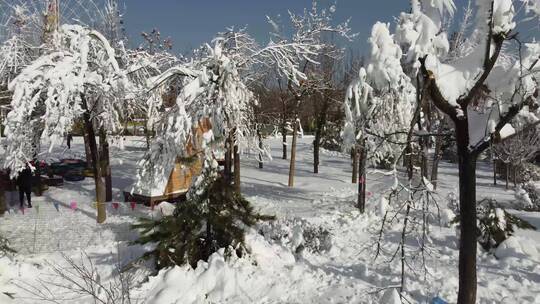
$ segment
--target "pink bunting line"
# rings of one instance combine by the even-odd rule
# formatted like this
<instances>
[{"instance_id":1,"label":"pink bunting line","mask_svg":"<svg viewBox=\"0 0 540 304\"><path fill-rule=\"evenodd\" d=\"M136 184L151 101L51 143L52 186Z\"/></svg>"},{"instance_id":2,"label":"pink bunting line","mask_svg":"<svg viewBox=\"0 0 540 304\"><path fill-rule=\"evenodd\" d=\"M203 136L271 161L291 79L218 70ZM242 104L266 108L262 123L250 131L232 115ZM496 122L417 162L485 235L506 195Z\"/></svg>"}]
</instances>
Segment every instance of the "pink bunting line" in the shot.
<instances>
[{"instance_id":1,"label":"pink bunting line","mask_svg":"<svg viewBox=\"0 0 540 304\"><path fill-rule=\"evenodd\" d=\"M74 213L75 212L79 209L78 204L76 201L71 201L69 205L70 211L71 209ZM119 210L120 204L120 202L110 202L111 205L114 210ZM57 212L60 212L60 203L56 201L53 201L52 203ZM137 204L136 202L126 202L130 207L133 212L136 208ZM26 208L22 207L18 208L24 216L26 213ZM39 214L41 210L39 205L36 205L35 208L37 214ZM93 208L97 208L98 204L97 202L93 202ZM155 210L155 205L151 203L151 211ZM10 208L6 211L11 214L11 212ZM163 215L163 211L161 207L160 206L160 210ZM104 204L108 204L110 203L101 203Z\"/></svg>"}]
</instances>

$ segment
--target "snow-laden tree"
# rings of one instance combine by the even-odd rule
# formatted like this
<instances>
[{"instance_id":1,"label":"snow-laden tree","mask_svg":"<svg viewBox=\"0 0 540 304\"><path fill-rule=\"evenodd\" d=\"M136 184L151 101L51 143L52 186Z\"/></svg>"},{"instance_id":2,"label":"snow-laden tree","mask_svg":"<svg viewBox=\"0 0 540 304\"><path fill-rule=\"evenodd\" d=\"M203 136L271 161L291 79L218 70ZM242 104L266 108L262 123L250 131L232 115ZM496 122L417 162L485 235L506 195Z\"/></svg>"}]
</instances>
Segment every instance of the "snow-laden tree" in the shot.
<instances>
[{"instance_id":1,"label":"snow-laden tree","mask_svg":"<svg viewBox=\"0 0 540 304\"><path fill-rule=\"evenodd\" d=\"M117 134L122 127L121 118L124 106L121 92L126 86L125 76L120 69L115 57L115 51L99 32L77 25L62 25L56 34L55 47L56 51L41 56L24 69L9 85L9 90L13 92L11 106L12 110L8 113L5 127L7 148L4 166L11 169L11 176L15 177L40 151L33 138L38 138L47 143L50 151L53 146L61 143L66 133L70 131L76 120L82 118L90 142L96 187L96 200L98 204L98 222L105 221L104 188L101 166L98 165L99 157L95 137L98 129L105 130L110 134Z\"/></svg>"},{"instance_id":2,"label":"snow-laden tree","mask_svg":"<svg viewBox=\"0 0 540 304\"><path fill-rule=\"evenodd\" d=\"M162 194L176 160L180 158L187 162L200 160L202 168L198 176L194 177L187 195L187 200L178 205L174 214L159 221L143 221L135 227L143 229L140 243L157 242L158 246L151 254L155 254L158 267L188 263L195 265L198 260L205 260L214 252L221 248L233 248L241 252L244 233L244 227L253 225L257 217L249 203L233 187L229 176L219 174L218 157L226 140L232 138L236 141L244 141L244 137L252 132L248 123L253 95L241 78L235 61L228 57L223 38L214 39L214 47L207 46L206 50L190 63L174 67L152 80L153 84L161 84L177 76L182 76L184 80L174 105L165 112L156 129L156 135L152 140L149 150L140 164L139 178L134 190L139 193Z\"/></svg>"},{"instance_id":3,"label":"snow-laden tree","mask_svg":"<svg viewBox=\"0 0 540 304\"><path fill-rule=\"evenodd\" d=\"M207 54L198 60L187 64L174 67L153 79L154 87L176 76L181 76L185 78L175 103L172 107L168 109L156 127L156 136L152 141L149 151L140 165L141 169L138 182L136 188L146 193L153 193L155 189L163 189L166 183L171 169L177 157L190 157L187 147L190 141L196 141L193 129L208 118L212 128L204 135L209 137L207 142L222 141L233 134L239 138L251 131L246 129L247 123L247 110L253 95L240 78L235 65L223 52L223 40L216 40L213 48L208 47ZM209 157L213 153L209 146L205 146L203 151L198 151L202 156Z\"/></svg>"},{"instance_id":4,"label":"snow-laden tree","mask_svg":"<svg viewBox=\"0 0 540 304\"><path fill-rule=\"evenodd\" d=\"M520 41L515 31L517 19L523 19L523 14L517 16L513 0L475 0L475 23L467 36L462 39L473 45L457 58L447 61L450 46L447 33L446 18L454 13L455 6L452 0L411 0L412 11L400 15L395 33L391 39L404 50L405 56L401 63L404 71L414 79L418 78L418 82L414 81L418 100L432 102L436 108L452 121L457 143L459 163L460 241L458 303L476 303L476 255L477 249L476 180L476 159L489 145L493 138L500 137L502 128L516 121L527 124L538 120L538 82L540 46L537 42L525 43ZM536 12L533 8L536 1L516 1L527 3L531 14Z\"/></svg>"},{"instance_id":5,"label":"snow-laden tree","mask_svg":"<svg viewBox=\"0 0 540 304\"><path fill-rule=\"evenodd\" d=\"M365 167L368 160L372 165L390 164L395 166L395 162L400 158L405 144L411 135L409 133L414 110L415 98L415 91L410 79L404 72L401 66L402 51L400 47L394 42L389 30L389 25L377 22L373 27L371 36L369 40L371 51L367 69L361 68L358 76L349 86L346 92L344 107L345 115L345 124L343 129L344 147L358 149L359 158L359 181L358 207L363 211L365 204L365 186L366 182Z\"/></svg>"},{"instance_id":6,"label":"snow-laden tree","mask_svg":"<svg viewBox=\"0 0 540 304\"><path fill-rule=\"evenodd\" d=\"M316 0L312 2L311 9L305 9L300 15L289 11L289 16L292 32L291 37L287 38L280 22L267 17L273 28L272 37L277 41L290 41L295 44L301 44L309 47L304 55L295 57L301 60L297 62L301 72L298 76L304 76L300 79L294 75L281 72L278 65L277 81L283 96L288 97L281 97L283 105L282 121L283 153L283 158L287 159L287 146L286 137L289 123L292 127L292 139L288 187L294 186L296 141L301 126L298 113L303 104L306 97L317 92L321 92L328 88L327 84L318 77L313 77L310 73L317 70L312 68L325 58L338 58L343 50L335 46L336 42L328 38L341 38L350 41L356 37L349 26L349 20L339 23L335 22L336 5L332 5L327 9L320 9Z\"/></svg>"},{"instance_id":7,"label":"snow-laden tree","mask_svg":"<svg viewBox=\"0 0 540 304\"><path fill-rule=\"evenodd\" d=\"M39 45L41 41L37 39L33 32L36 30L34 26L36 16L25 5L15 5L7 7L4 3L4 7L0 7L0 9L5 10L5 14L6 20L0 20L0 91L4 90L10 82L19 74L21 70L35 59L39 54Z\"/></svg>"},{"instance_id":8,"label":"snow-laden tree","mask_svg":"<svg viewBox=\"0 0 540 304\"><path fill-rule=\"evenodd\" d=\"M517 132L508 126L504 130L513 133L500 142L494 141L497 142L490 147L494 158L494 167L498 161L502 162L505 166L506 171L504 175L506 180L506 187L508 190L508 182L510 178L510 165L512 168L513 182L516 187L518 182L517 172L523 169L523 164L535 157L540 150L540 131L536 129L536 125L531 125L528 129L519 128L518 124L517 128L520 132ZM521 182L528 182L525 180L521 179ZM497 174L495 170L493 174ZM496 180L496 175L494 177Z\"/></svg>"}]
</instances>

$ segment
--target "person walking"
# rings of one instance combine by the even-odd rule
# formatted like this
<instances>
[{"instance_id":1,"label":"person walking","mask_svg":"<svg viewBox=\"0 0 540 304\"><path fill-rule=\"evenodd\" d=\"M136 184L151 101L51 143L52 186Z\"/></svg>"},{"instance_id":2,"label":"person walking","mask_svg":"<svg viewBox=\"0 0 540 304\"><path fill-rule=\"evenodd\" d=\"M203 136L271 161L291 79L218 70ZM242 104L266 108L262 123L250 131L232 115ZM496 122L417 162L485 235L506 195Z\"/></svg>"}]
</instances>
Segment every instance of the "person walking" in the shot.
<instances>
[{"instance_id":1,"label":"person walking","mask_svg":"<svg viewBox=\"0 0 540 304\"><path fill-rule=\"evenodd\" d=\"M17 178L17 185L19 189L19 195L20 207L23 208L24 206L23 201L24 203L24 196L26 195L27 200L28 208L32 208L31 200L32 184L32 172L28 165L27 166L27 167L20 172L18 177Z\"/></svg>"},{"instance_id":2,"label":"person walking","mask_svg":"<svg viewBox=\"0 0 540 304\"><path fill-rule=\"evenodd\" d=\"M66 138L68 150L69 149L71 148L71 142L73 138L72 134L70 133L67 134L67 140Z\"/></svg>"}]
</instances>

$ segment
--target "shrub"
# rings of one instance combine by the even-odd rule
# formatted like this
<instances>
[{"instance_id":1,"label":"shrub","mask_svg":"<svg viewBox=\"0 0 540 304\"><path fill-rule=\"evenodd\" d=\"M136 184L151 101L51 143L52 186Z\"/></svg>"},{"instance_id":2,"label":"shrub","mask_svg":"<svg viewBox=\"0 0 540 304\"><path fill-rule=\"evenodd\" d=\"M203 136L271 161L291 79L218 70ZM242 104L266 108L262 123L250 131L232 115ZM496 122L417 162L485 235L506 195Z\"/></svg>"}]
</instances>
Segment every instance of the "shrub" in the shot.
<instances>
[{"instance_id":1,"label":"shrub","mask_svg":"<svg viewBox=\"0 0 540 304\"><path fill-rule=\"evenodd\" d=\"M485 199L477 203L477 235L478 241L484 249L484 250L489 251L496 248L505 240L514 234L516 228L537 230L536 228L528 222L520 218L505 211L504 208L498 207L496 201L492 199ZM457 215L453 223L459 223L459 215Z\"/></svg>"},{"instance_id":2,"label":"shrub","mask_svg":"<svg viewBox=\"0 0 540 304\"><path fill-rule=\"evenodd\" d=\"M329 230L323 227L311 224L304 220L296 218L292 220L275 221L267 224L260 225L259 229L259 233L268 239L277 242L288 247L292 252L301 253L304 249L314 253L319 253L329 251L332 246L332 235Z\"/></svg>"},{"instance_id":3,"label":"shrub","mask_svg":"<svg viewBox=\"0 0 540 304\"><path fill-rule=\"evenodd\" d=\"M132 227L141 230L141 237L134 243L141 244L156 243L156 248L142 256L146 258L155 257L158 269L176 265L183 265L188 263L195 268L199 260L207 261L211 254L222 248L235 249L237 256L241 256L245 249L243 245L245 228L254 225L258 219L269 219L256 213L255 213L250 203L241 195L235 192L231 184L221 176L206 182L202 188L193 195L188 195L187 201L179 203L173 215L164 217L159 220L143 219Z\"/></svg>"}]
</instances>

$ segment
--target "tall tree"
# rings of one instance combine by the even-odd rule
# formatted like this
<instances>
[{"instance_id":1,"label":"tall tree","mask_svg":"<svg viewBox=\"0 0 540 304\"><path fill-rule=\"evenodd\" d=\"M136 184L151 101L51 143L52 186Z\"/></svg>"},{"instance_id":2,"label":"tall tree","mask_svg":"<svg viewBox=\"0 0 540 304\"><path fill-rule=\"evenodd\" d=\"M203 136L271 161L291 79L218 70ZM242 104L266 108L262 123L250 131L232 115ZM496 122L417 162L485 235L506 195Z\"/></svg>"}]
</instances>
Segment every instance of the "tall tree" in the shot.
<instances>
[{"instance_id":1,"label":"tall tree","mask_svg":"<svg viewBox=\"0 0 540 304\"><path fill-rule=\"evenodd\" d=\"M105 203L105 184L95 137L101 128L113 133L122 127L120 119L124 107L122 90L127 86L126 78L119 67L114 50L103 36L99 32L75 25L62 25L57 34L56 52L42 55L27 67L10 83L9 88L13 93L11 105L12 109L8 114L6 123L7 153L4 165L11 169L11 174L14 178L37 152L37 146L32 143L32 138L40 138L50 144L50 149L55 145L61 143L66 133L70 131L75 121L82 117L90 143L96 187L97 220L100 224L106 220ZM36 125L40 128L28 128L29 125ZM34 90L27 90L30 86Z\"/></svg>"},{"instance_id":2,"label":"tall tree","mask_svg":"<svg viewBox=\"0 0 540 304\"><path fill-rule=\"evenodd\" d=\"M513 31L516 25L513 0L476 0L476 22L469 37L462 39L471 46L456 60L446 62L449 48L445 23L445 16L452 15L455 9L453 1L449 0L426 1L422 0L413 0L411 13L401 13L396 31L391 40L405 50L406 55L401 64L414 81L419 102L416 109L425 100L432 102L434 106L451 120L457 143L459 180L460 238L458 303L465 304L476 303L476 257L477 247L476 184L476 159L489 146L492 139L501 136L501 130L508 124L518 121L529 123L537 118L538 81L540 48L538 43L522 43ZM503 54L503 45L512 41L516 43L517 56L506 56L504 61L499 60ZM539 12L530 9L530 13Z\"/></svg>"}]
</instances>

